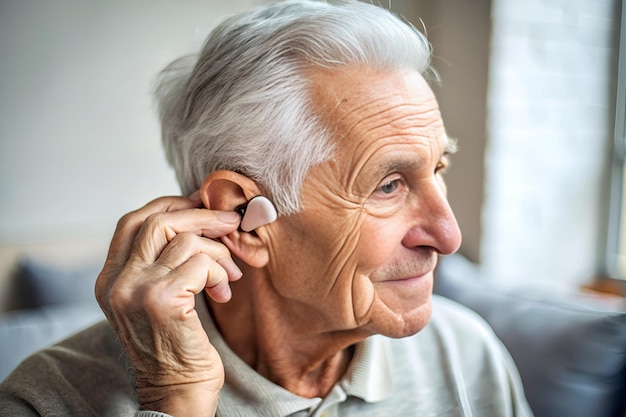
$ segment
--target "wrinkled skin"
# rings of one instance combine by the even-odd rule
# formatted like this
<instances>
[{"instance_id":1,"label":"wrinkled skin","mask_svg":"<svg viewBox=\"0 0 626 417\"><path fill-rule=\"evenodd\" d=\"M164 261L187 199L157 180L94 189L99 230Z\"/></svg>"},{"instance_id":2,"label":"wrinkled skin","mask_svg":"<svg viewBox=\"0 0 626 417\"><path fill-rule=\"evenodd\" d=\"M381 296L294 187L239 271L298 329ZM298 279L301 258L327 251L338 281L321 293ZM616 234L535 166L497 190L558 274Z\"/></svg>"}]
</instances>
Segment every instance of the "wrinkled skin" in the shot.
<instances>
[{"instance_id":1,"label":"wrinkled skin","mask_svg":"<svg viewBox=\"0 0 626 417\"><path fill-rule=\"evenodd\" d=\"M223 384L224 376L222 362L203 329L194 308L196 294L204 291L220 303L230 299L229 280L238 280L242 274L233 262L226 247L211 239L232 231L238 227L240 217L234 212L222 213L199 209L201 201L196 194L190 198L176 197L160 198L121 219L114 235L105 265L96 282L96 298L124 347L135 372L138 398L143 409L162 411L177 416L214 415L219 391Z\"/></svg>"},{"instance_id":2,"label":"wrinkled skin","mask_svg":"<svg viewBox=\"0 0 626 417\"><path fill-rule=\"evenodd\" d=\"M445 186L441 174L447 163L447 138L434 96L422 77L413 72L390 75L374 72L348 71L341 73L317 73L313 78L321 88L315 92L314 102L323 112L324 120L339 137L334 160L315 167L308 176L303 191L303 212L282 221L272 231L269 241L274 254L270 272L274 285L288 296L308 305L324 321L310 324L319 327L318 331L363 329L369 334L380 333L395 337L413 334L424 326L429 319L432 276L438 254L454 253L460 243L460 235L456 221L447 202ZM291 253L291 257L279 256L284 253Z\"/></svg>"},{"instance_id":3,"label":"wrinkled skin","mask_svg":"<svg viewBox=\"0 0 626 417\"><path fill-rule=\"evenodd\" d=\"M417 333L430 319L433 272L439 255L457 251L461 234L447 201L442 174L447 165L448 141L434 95L422 77L414 71L388 73L353 67L332 71L311 72L311 101L334 136L334 158L309 170L301 193L302 211L260 228L253 234L236 231L238 220L225 221L214 214L230 210L259 192L235 173L211 173L199 194L205 210L194 209L201 204L193 199L158 200L122 220L112 243L111 253L98 282L98 298L137 371L139 400L145 407L177 415L212 415L224 376L222 365L193 309L193 295L206 289L211 313L226 342L245 361L265 377L304 397L324 396L347 369L352 353L351 346L373 333L397 338ZM244 279L230 260L229 251L244 275Z\"/></svg>"}]
</instances>

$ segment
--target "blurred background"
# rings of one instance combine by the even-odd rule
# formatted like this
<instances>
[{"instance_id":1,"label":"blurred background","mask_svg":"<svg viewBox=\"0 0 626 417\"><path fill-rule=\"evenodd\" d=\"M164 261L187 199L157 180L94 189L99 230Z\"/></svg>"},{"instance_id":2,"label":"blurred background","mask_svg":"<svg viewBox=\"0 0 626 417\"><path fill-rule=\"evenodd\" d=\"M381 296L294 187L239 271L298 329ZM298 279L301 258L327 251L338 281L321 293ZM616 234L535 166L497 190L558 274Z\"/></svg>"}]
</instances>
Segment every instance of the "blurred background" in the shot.
<instances>
[{"instance_id":1,"label":"blurred background","mask_svg":"<svg viewBox=\"0 0 626 417\"><path fill-rule=\"evenodd\" d=\"M620 245L626 233L620 231L623 147L613 136L623 134L623 92L618 93L618 67L621 0L472 0L394 0L388 6L427 33L434 50L433 65L442 77L435 89L450 136L458 138L460 148L448 177L450 199L465 236L461 253L499 280L578 288L600 278L626 276ZM212 27L225 16L261 3L257 0L205 1L146 1L25 0L0 2L0 264L5 276L22 254L34 254L56 260L82 255L103 258L118 217L156 197L179 192L161 149L159 128L152 99L153 80L158 71L172 59L197 50ZM0 294L10 284L0 279ZM10 306L10 300L0 300L0 308Z\"/></svg>"},{"instance_id":2,"label":"blurred background","mask_svg":"<svg viewBox=\"0 0 626 417\"><path fill-rule=\"evenodd\" d=\"M464 233L463 254L481 266L484 274L508 282L577 287L607 276L625 277L624 258L619 255L623 146L624 91L617 93L621 0L584 1L534 0L522 2L513 0L471 1L439 0L414 3L434 46L434 66L441 72L442 84L436 90L449 133L459 139L461 150L448 177L450 199ZM623 286L616 285L616 291L623 291ZM616 119L616 102L620 103Z\"/></svg>"}]
</instances>

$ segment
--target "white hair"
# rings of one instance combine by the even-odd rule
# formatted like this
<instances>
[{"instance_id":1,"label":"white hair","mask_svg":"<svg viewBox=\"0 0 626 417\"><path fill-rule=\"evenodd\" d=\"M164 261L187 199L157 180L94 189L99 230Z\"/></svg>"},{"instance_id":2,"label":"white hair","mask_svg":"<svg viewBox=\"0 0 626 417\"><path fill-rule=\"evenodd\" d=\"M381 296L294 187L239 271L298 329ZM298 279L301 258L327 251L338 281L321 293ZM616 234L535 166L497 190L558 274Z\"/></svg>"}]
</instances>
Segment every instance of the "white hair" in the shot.
<instances>
[{"instance_id":1,"label":"white hair","mask_svg":"<svg viewBox=\"0 0 626 417\"><path fill-rule=\"evenodd\" d=\"M174 168L183 193L188 195L198 189L211 172L222 169L238 172L254 180L274 203L280 215L298 212L300 208L299 196L303 181L309 168L331 158L333 142L330 133L311 104L307 74L314 68L332 69L350 65L359 65L375 69L392 70L413 69L425 75L430 65L430 46L423 35L387 10L354 0L327 2L307 0L290 0L266 6L229 18L212 31L198 56L182 58L167 66L159 76L156 93L162 127L162 136L167 159Z\"/></svg>"}]
</instances>

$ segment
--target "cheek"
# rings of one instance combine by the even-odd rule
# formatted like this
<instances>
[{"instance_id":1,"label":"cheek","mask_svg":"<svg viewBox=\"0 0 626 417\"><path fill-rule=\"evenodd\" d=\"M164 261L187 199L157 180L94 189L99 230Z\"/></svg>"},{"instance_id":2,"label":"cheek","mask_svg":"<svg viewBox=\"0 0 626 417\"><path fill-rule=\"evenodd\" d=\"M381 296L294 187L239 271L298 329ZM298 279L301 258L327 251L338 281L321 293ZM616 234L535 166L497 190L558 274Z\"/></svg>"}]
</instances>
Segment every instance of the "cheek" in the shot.
<instances>
[{"instance_id":1,"label":"cheek","mask_svg":"<svg viewBox=\"0 0 626 417\"><path fill-rule=\"evenodd\" d=\"M354 257L356 264L354 277L351 283L352 287L351 300L354 316L358 324L365 324L371 320L372 307L377 297L375 288L370 277L377 271L392 263L401 243L404 231L402 222L393 222L392 219L367 216L361 225L360 238L356 247Z\"/></svg>"},{"instance_id":2,"label":"cheek","mask_svg":"<svg viewBox=\"0 0 626 417\"><path fill-rule=\"evenodd\" d=\"M361 238L357 247L357 257L361 259L362 269L369 273L393 261L394 256L401 244L403 238L406 232L405 227L405 222L397 221L387 218L370 218L362 225L361 232Z\"/></svg>"},{"instance_id":3,"label":"cheek","mask_svg":"<svg viewBox=\"0 0 626 417\"><path fill-rule=\"evenodd\" d=\"M296 216L284 222L279 231L271 240L269 271L276 289L285 297L298 299L302 301L311 300L312 296L328 298L334 294L342 293L344 298L351 285L348 278L354 276L357 266L355 254L359 240L361 217L358 213L334 210L330 213L318 213L314 216Z\"/></svg>"}]
</instances>

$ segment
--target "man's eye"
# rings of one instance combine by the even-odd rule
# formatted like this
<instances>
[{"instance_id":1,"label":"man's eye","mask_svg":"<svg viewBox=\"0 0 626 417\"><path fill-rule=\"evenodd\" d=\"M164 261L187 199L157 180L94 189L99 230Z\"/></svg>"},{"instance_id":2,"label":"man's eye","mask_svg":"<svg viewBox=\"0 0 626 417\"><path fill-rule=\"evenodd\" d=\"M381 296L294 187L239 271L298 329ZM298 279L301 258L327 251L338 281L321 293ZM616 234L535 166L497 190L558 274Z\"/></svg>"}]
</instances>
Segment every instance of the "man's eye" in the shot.
<instances>
[{"instance_id":1,"label":"man's eye","mask_svg":"<svg viewBox=\"0 0 626 417\"><path fill-rule=\"evenodd\" d=\"M444 160L439 162L436 167L435 169L435 173L438 174L444 174L447 170L450 164L450 162L449 161L444 159Z\"/></svg>"},{"instance_id":2,"label":"man's eye","mask_svg":"<svg viewBox=\"0 0 626 417\"><path fill-rule=\"evenodd\" d=\"M394 192L398 189L399 185L399 181L398 179L394 179L386 182L381 185L377 190L385 194L390 194Z\"/></svg>"}]
</instances>

